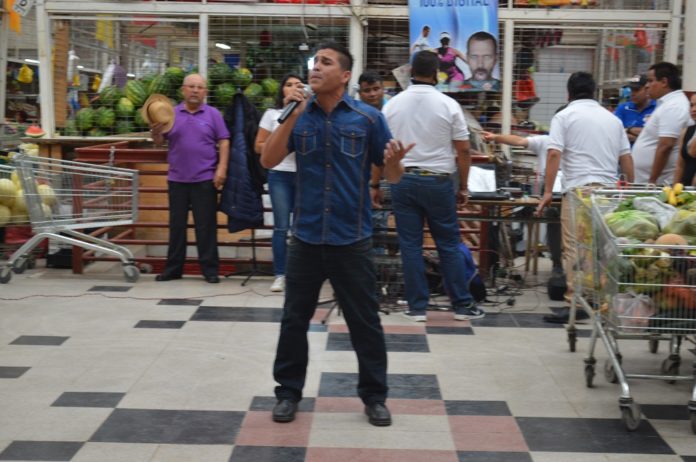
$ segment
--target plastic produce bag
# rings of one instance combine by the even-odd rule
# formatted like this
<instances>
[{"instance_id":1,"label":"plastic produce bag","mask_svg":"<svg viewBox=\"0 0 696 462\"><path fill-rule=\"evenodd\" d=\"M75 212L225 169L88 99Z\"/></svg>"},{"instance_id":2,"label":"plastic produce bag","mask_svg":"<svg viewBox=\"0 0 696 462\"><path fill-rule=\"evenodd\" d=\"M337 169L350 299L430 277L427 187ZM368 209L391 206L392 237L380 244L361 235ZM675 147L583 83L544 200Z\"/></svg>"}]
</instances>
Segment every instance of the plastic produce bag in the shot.
<instances>
[{"instance_id":1,"label":"plastic produce bag","mask_svg":"<svg viewBox=\"0 0 696 462\"><path fill-rule=\"evenodd\" d=\"M660 232L658 223L651 213L639 210L629 210L625 211L609 213L604 216L605 221L615 237L621 237L634 238L643 241L650 239L654 239Z\"/></svg>"},{"instance_id":2,"label":"plastic produce bag","mask_svg":"<svg viewBox=\"0 0 696 462\"><path fill-rule=\"evenodd\" d=\"M669 223L664 228L664 233L674 233L683 236L689 244L696 245L696 210L678 210Z\"/></svg>"},{"instance_id":3,"label":"plastic produce bag","mask_svg":"<svg viewBox=\"0 0 696 462\"><path fill-rule=\"evenodd\" d=\"M646 295L638 295L630 293L620 293L613 296L612 303L612 307L618 318L620 327L629 328L633 332L639 331L649 326L649 317L656 315L656 310L650 297Z\"/></svg>"},{"instance_id":4,"label":"plastic produce bag","mask_svg":"<svg viewBox=\"0 0 696 462\"><path fill-rule=\"evenodd\" d=\"M661 201L655 197L639 197L641 196L633 198L633 206L635 209L651 213L656 219L661 229L665 227L671 220L674 215L677 211L677 208Z\"/></svg>"}]
</instances>

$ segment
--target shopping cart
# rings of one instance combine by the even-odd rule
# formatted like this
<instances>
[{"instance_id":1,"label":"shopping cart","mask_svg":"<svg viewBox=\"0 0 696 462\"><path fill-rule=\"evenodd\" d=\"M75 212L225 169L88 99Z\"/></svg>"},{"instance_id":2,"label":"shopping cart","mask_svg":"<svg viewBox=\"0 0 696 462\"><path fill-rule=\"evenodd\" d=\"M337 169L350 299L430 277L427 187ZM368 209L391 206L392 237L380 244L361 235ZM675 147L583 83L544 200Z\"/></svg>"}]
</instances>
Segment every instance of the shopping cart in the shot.
<instances>
[{"instance_id":1,"label":"shopping cart","mask_svg":"<svg viewBox=\"0 0 696 462\"><path fill-rule=\"evenodd\" d=\"M626 238L616 238L605 221L605 215L615 210L621 201L636 195L656 197L659 192L642 190L626 191L599 190L592 193L591 204L593 264L593 298L591 302L583 295L576 298L588 310L593 309L593 331L585 364L586 385L592 388L596 362L594 354L597 338L601 338L610 358L604 364L604 375L609 382L621 384L619 403L624 424L631 431L638 428L641 418L640 407L631 395L627 379L657 379L669 381L694 380L694 375L679 375L680 358L679 351L683 341L694 341L692 336L696 331L696 277L696 246L635 243ZM662 362L660 374L629 374L625 372L618 341L624 339L649 340L651 352L656 353L659 340L668 340L670 345L670 356ZM696 434L696 385L688 405L692 428Z\"/></svg>"},{"instance_id":2,"label":"shopping cart","mask_svg":"<svg viewBox=\"0 0 696 462\"><path fill-rule=\"evenodd\" d=\"M21 188L14 198L13 209L27 214L34 236L13 253L0 269L0 283L9 283L13 272L22 274L28 266L32 250L47 238L52 240L113 256L121 260L125 277L128 282L136 282L140 274L131 251L125 247L111 243L105 239L80 232L77 230L107 228L132 224L137 218L138 190L138 174L136 170L102 166L56 159L18 154L12 159L12 163L4 166L6 172L10 167L14 172Z\"/></svg>"}]
</instances>

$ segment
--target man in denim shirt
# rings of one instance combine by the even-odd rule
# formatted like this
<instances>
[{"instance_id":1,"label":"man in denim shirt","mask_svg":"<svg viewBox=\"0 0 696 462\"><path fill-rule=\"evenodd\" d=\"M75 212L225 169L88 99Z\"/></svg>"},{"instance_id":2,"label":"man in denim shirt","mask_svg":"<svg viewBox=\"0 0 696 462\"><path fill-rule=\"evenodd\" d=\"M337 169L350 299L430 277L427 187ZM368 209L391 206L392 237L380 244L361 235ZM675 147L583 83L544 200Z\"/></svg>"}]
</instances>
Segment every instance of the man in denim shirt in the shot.
<instances>
[{"instance_id":1,"label":"man in denim shirt","mask_svg":"<svg viewBox=\"0 0 696 462\"><path fill-rule=\"evenodd\" d=\"M261 155L261 162L266 169L278 164L288 152L295 152L297 165L293 237L288 249L285 302L274 368L274 378L280 385L274 390L278 401L273 410L273 421L288 422L294 420L304 385L308 360L307 330L317 304L320 290L325 280L329 278L348 325L359 365L358 394L364 403L369 422L377 426L391 425L391 416L385 405L388 390L386 377L387 359L383 330L380 321L376 296L376 276L373 261L371 210L369 183L372 166L383 169L385 178L391 182L398 182L403 171L400 161L408 149L392 139L384 118L377 110L350 97L345 90L351 76L352 57L346 48L334 43L319 45L308 81L316 96L308 99L302 90L296 90L284 102L297 101L299 105L268 139Z\"/></svg>"}]
</instances>

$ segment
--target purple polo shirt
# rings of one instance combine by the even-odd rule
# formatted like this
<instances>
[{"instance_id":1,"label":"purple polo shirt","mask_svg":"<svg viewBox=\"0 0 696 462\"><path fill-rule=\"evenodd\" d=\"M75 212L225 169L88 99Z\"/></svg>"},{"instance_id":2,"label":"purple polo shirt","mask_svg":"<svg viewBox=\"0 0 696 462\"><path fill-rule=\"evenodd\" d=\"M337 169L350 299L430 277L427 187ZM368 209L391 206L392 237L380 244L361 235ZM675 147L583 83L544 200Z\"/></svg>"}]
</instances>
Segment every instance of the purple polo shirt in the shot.
<instances>
[{"instance_id":1,"label":"purple polo shirt","mask_svg":"<svg viewBox=\"0 0 696 462\"><path fill-rule=\"evenodd\" d=\"M175 107L175 121L171 130L164 135L169 142L168 161L169 165L168 180L177 182L190 183L212 180L218 163L217 145L220 140L229 139L230 135L223 118L218 110L203 103L195 113L190 113L185 107L183 102Z\"/></svg>"}]
</instances>

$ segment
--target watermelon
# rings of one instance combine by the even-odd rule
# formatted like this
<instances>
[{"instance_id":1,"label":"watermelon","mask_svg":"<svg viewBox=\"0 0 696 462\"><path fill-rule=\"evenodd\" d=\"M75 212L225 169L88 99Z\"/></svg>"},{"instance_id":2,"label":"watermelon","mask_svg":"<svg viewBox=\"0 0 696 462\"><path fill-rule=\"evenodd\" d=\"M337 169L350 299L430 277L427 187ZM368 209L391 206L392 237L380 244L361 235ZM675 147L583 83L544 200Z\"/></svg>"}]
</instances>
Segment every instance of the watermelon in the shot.
<instances>
[{"instance_id":1,"label":"watermelon","mask_svg":"<svg viewBox=\"0 0 696 462\"><path fill-rule=\"evenodd\" d=\"M103 106L112 107L117 104L117 103L122 96L123 98L123 94L119 88L115 86L107 86L100 92L99 96L99 100Z\"/></svg>"},{"instance_id":2,"label":"watermelon","mask_svg":"<svg viewBox=\"0 0 696 462\"><path fill-rule=\"evenodd\" d=\"M133 132L133 126L130 121L124 120L120 120L116 122L115 132L118 134L124 134Z\"/></svg>"},{"instance_id":3,"label":"watermelon","mask_svg":"<svg viewBox=\"0 0 696 462\"><path fill-rule=\"evenodd\" d=\"M185 78L185 73L183 69L176 67L168 67L165 72L164 75L171 85L175 87L179 87L183 84L184 76Z\"/></svg>"},{"instance_id":4,"label":"watermelon","mask_svg":"<svg viewBox=\"0 0 696 462\"><path fill-rule=\"evenodd\" d=\"M146 93L149 88L150 84L157 76L157 74L152 73L148 74L147 74L139 79L139 80L143 85L146 91Z\"/></svg>"},{"instance_id":5,"label":"watermelon","mask_svg":"<svg viewBox=\"0 0 696 462\"><path fill-rule=\"evenodd\" d=\"M215 105L218 107L225 107L229 105L232 101L236 92L236 87L229 83L225 83L218 85L215 89Z\"/></svg>"},{"instance_id":6,"label":"watermelon","mask_svg":"<svg viewBox=\"0 0 696 462\"><path fill-rule=\"evenodd\" d=\"M139 128L146 128L149 126L148 125L142 116L142 111L140 110L136 110L138 111L135 111L134 121L134 125Z\"/></svg>"},{"instance_id":7,"label":"watermelon","mask_svg":"<svg viewBox=\"0 0 696 462\"><path fill-rule=\"evenodd\" d=\"M77 127L76 122L75 120L68 120L63 131L63 135L66 136L79 136L80 132Z\"/></svg>"},{"instance_id":8,"label":"watermelon","mask_svg":"<svg viewBox=\"0 0 696 462\"><path fill-rule=\"evenodd\" d=\"M100 128L108 129L114 126L116 116L114 110L109 108L101 107L95 111L95 125Z\"/></svg>"},{"instance_id":9,"label":"watermelon","mask_svg":"<svg viewBox=\"0 0 696 462\"><path fill-rule=\"evenodd\" d=\"M135 111L135 107L132 101L125 97L122 97L119 101L116 107L116 115L121 118L132 118Z\"/></svg>"},{"instance_id":10,"label":"watermelon","mask_svg":"<svg viewBox=\"0 0 696 462\"><path fill-rule=\"evenodd\" d=\"M275 98L268 96L269 97L264 97L259 105L259 109L263 112L264 112L268 109L274 108L275 106Z\"/></svg>"},{"instance_id":11,"label":"watermelon","mask_svg":"<svg viewBox=\"0 0 696 462\"><path fill-rule=\"evenodd\" d=\"M223 63L219 63L210 67L208 71L209 80L211 84L233 83L234 77L234 72L227 64Z\"/></svg>"},{"instance_id":12,"label":"watermelon","mask_svg":"<svg viewBox=\"0 0 696 462\"><path fill-rule=\"evenodd\" d=\"M101 129L97 128L92 128L94 129L89 130L87 134L87 136L94 137L103 137L108 135L109 134L105 131Z\"/></svg>"},{"instance_id":13,"label":"watermelon","mask_svg":"<svg viewBox=\"0 0 696 462\"><path fill-rule=\"evenodd\" d=\"M253 79L253 75L249 69L245 68L236 68L234 71L233 82L236 86L241 87L246 87L251 84Z\"/></svg>"},{"instance_id":14,"label":"watermelon","mask_svg":"<svg viewBox=\"0 0 696 462\"><path fill-rule=\"evenodd\" d=\"M125 91L125 96L137 107L141 106L145 101L147 97L147 93L146 88L143 83L135 80L131 80L126 84Z\"/></svg>"},{"instance_id":15,"label":"watermelon","mask_svg":"<svg viewBox=\"0 0 696 462\"><path fill-rule=\"evenodd\" d=\"M83 108L76 112L75 121L77 128L81 131L88 131L93 128L95 122L96 114L94 110L90 108Z\"/></svg>"},{"instance_id":16,"label":"watermelon","mask_svg":"<svg viewBox=\"0 0 696 462\"><path fill-rule=\"evenodd\" d=\"M262 86L256 83L252 83L246 87L243 93L254 104L262 98L263 94Z\"/></svg>"},{"instance_id":17,"label":"watermelon","mask_svg":"<svg viewBox=\"0 0 696 462\"><path fill-rule=\"evenodd\" d=\"M154 78L150 83L148 90L148 95L156 94L160 94L167 95L170 89L170 83L168 79L163 75L159 75Z\"/></svg>"},{"instance_id":18,"label":"watermelon","mask_svg":"<svg viewBox=\"0 0 696 462\"><path fill-rule=\"evenodd\" d=\"M278 81L272 78L266 78L261 81L261 85L263 89L265 95L272 97L276 96L279 90L280 85Z\"/></svg>"},{"instance_id":19,"label":"watermelon","mask_svg":"<svg viewBox=\"0 0 696 462\"><path fill-rule=\"evenodd\" d=\"M45 132L40 126L36 125L30 125L25 131L25 135L29 137L35 138L39 138L45 135Z\"/></svg>"}]
</instances>

